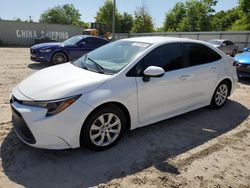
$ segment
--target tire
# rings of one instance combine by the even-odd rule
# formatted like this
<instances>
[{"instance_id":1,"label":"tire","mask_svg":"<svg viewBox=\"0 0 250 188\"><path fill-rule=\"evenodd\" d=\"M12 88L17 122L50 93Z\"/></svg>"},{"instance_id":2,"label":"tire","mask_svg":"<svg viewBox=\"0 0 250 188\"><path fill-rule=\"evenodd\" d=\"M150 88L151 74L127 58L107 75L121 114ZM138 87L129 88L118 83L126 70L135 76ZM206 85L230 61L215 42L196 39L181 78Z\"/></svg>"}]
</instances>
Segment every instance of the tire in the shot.
<instances>
[{"instance_id":1,"label":"tire","mask_svg":"<svg viewBox=\"0 0 250 188\"><path fill-rule=\"evenodd\" d=\"M237 50L234 50L231 55L233 57L237 54Z\"/></svg>"},{"instance_id":2,"label":"tire","mask_svg":"<svg viewBox=\"0 0 250 188\"><path fill-rule=\"evenodd\" d=\"M126 125L126 118L122 110L116 106L114 105L109 105L100 108L91 113L84 123L81 133L80 140L81 146L84 146L92 150L98 151L102 151L110 148L117 144L123 135L125 131Z\"/></svg>"},{"instance_id":3,"label":"tire","mask_svg":"<svg viewBox=\"0 0 250 188\"><path fill-rule=\"evenodd\" d=\"M215 90L215 91L211 100L210 107L212 107L214 109L218 109L222 107L226 102L229 95L229 86L228 82L224 81L222 81L217 87Z\"/></svg>"},{"instance_id":4,"label":"tire","mask_svg":"<svg viewBox=\"0 0 250 188\"><path fill-rule=\"evenodd\" d=\"M68 58L66 54L62 52L56 52L52 57L52 64L55 65L64 63L68 61Z\"/></svg>"}]
</instances>

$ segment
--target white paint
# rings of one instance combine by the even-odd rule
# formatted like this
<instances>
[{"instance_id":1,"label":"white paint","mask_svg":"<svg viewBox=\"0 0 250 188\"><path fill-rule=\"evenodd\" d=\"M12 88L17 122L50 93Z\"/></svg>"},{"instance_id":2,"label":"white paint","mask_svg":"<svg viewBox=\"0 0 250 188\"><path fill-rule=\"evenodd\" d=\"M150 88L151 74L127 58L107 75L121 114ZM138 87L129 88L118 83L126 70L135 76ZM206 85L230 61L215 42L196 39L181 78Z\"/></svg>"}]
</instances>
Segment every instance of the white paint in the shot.
<instances>
[{"instance_id":1,"label":"white paint","mask_svg":"<svg viewBox=\"0 0 250 188\"><path fill-rule=\"evenodd\" d=\"M80 146L79 140L81 128L87 116L97 107L108 102L117 102L123 104L127 109L130 115L131 123L131 129L137 128L181 114L210 104L211 99L216 87L223 79L227 78L232 81L232 94L237 84L236 68L232 66L233 59L229 57L219 50L204 42L194 40L162 37L143 37L137 38L123 39L126 40L151 43L152 45L131 62L118 73L113 75L106 75L88 71L77 67L69 63L47 68L32 75L19 84L13 91L13 95L20 100L27 100L27 97L37 100L47 100L56 99L73 96L77 94L82 94L82 96L65 110L54 116L49 117L45 117L46 109L24 105L15 102L11 105L20 112L36 139L36 144L32 144L32 146L52 149L75 148ZM221 55L222 59L216 62L200 65L190 67L168 72L162 78L151 78L149 82L143 82L141 77L127 77L126 74L136 63L148 53L161 45L174 42L190 42L199 43L207 46ZM212 67L217 67L216 71L213 71Z\"/></svg>"}]
</instances>

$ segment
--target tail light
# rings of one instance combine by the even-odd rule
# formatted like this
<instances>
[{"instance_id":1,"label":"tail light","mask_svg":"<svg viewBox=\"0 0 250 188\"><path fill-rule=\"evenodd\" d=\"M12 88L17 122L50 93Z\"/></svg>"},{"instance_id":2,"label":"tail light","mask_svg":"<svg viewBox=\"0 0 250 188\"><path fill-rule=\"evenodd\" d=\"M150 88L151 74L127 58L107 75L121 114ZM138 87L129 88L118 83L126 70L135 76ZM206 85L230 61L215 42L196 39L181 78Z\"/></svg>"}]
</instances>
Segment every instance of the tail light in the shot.
<instances>
[{"instance_id":1,"label":"tail light","mask_svg":"<svg viewBox=\"0 0 250 188\"><path fill-rule=\"evenodd\" d=\"M233 66L238 67L239 65L235 60L232 64Z\"/></svg>"}]
</instances>

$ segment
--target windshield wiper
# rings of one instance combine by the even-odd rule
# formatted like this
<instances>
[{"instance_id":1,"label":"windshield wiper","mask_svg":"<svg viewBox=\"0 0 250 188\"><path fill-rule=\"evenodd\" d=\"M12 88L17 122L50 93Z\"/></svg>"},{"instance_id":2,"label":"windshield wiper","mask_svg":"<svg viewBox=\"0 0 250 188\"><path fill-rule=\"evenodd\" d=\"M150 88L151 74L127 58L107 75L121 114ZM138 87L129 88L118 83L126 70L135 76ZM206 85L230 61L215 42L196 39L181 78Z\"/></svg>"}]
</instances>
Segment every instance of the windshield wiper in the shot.
<instances>
[{"instance_id":1,"label":"windshield wiper","mask_svg":"<svg viewBox=\"0 0 250 188\"><path fill-rule=\"evenodd\" d=\"M89 60L96 66L100 73L104 74L104 68L92 59L88 57L87 59ZM86 56L87 58L87 55Z\"/></svg>"}]
</instances>

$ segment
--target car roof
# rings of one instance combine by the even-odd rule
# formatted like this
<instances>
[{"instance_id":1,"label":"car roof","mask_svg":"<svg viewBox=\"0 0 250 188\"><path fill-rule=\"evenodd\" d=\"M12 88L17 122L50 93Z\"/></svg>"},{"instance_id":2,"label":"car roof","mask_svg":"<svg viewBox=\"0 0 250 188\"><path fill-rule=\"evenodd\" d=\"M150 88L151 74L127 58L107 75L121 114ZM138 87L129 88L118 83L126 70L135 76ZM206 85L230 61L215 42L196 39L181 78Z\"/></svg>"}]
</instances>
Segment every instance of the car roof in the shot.
<instances>
[{"instance_id":1,"label":"car roof","mask_svg":"<svg viewBox=\"0 0 250 188\"><path fill-rule=\"evenodd\" d=\"M90 35L76 35L73 37L78 36L79 36L83 38L96 38L104 40L106 40L106 39L101 37Z\"/></svg>"},{"instance_id":2,"label":"car roof","mask_svg":"<svg viewBox=\"0 0 250 188\"><path fill-rule=\"evenodd\" d=\"M213 39L209 41L217 41L222 42L226 41L230 41L232 40L224 39Z\"/></svg>"},{"instance_id":3,"label":"car roof","mask_svg":"<svg viewBox=\"0 0 250 188\"><path fill-rule=\"evenodd\" d=\"M170 37L159 37L161 36L157 37L148 36L146 37L137 37L122 39L121 40L125 41L142 42L151 44L155 44L165 42L197 42L202 43L202 41L195 40L186 38Z\"/></svg>"}]
</instances>

